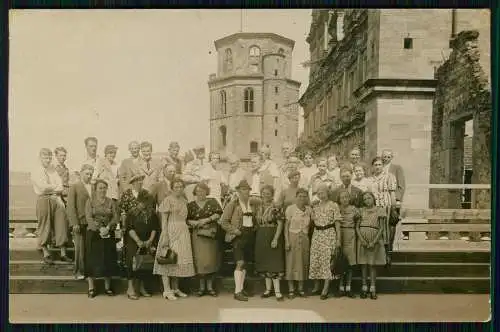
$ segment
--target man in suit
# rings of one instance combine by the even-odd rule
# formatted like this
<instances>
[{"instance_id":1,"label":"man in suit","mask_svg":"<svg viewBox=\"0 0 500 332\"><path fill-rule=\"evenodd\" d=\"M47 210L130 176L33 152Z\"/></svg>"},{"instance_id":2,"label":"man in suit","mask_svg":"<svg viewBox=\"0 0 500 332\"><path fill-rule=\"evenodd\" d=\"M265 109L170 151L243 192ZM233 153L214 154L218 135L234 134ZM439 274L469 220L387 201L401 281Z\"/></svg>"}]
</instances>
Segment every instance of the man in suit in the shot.
<instances>
[{"instance_id":1,"label":"man in suit","mask_svg":"<svg viewBox=\"0 0 500 332\"><path fill-rule=\"evenodd\" d=\"M351 184L352 176L352 170L347 167L343 167L340 171L340 178L341 176L342 185L331 191L329 195L330 200L338 203L338 197L340 190L346 190L349 192L351 199L351 204L359 208L361 204L362 190L356 187Z\"/></svg>"},{"instance_id":2,"label":"man in suit","mask_svg":"<svg viewBox=\"0 0 500 332\"><path fill-rule=\"evenodd\" d=\"M160 160L152 158L152 144L149 142L142 142L140 145L141 157L136 164L136 169L138 173L145 176L143 184L143 188L149 192L155 184L159 182L163 168L163 164Z\"/></svg>"},{"instance_id":3,"label":"man in suit","mask_svg":"<svg viewBox=\"0 0 500 332\"><path fill-rule=\"evenodd\" d=\"M72 230L75 249L75 259L74 274L76 279L84 279L85 265L84 252L85 254L85 243L87 226L85 209L87 200L91 197L91 181L94 171L94 167L91 165L83 164L80 173L80 181L72 185L69 190L67 205L67 214Z\"/></svg>"},{"instance_id":4,"label":"man in suit","mask_svg":"<svg viewBox=\"0 0 500 332\"><path fill-rule=\"evenodd\" d=\"M385 172L393 174L396 179L397 188L395 192L396 202L391 218L399 218L401 206L403 199L405 191L405 179L403 169L400 165L397 165L392 162L394 156L393 151L389 149L382 150L382 160L384 164L384 170ZM391 251L395 235L396 226L391 226L390 231L390 245ZM408 240L408 232L403 232L403 237ZM395 225L396 220L390 224Z\"/></svg>"},{"instance_id":5,"label":"man in suit","mask_svg":"<svg viewBox=\"0 0 500 332\"><path fill-rule=\"evenodd\" d=\"M129 181L132 175L137 162L140 157L140 145L138 141L133 141L129 143L128 148L131 156L123 160L118 171L119 183L119 187L120 197L123 192L130 188Z\"/></svg>"}]
</instances>

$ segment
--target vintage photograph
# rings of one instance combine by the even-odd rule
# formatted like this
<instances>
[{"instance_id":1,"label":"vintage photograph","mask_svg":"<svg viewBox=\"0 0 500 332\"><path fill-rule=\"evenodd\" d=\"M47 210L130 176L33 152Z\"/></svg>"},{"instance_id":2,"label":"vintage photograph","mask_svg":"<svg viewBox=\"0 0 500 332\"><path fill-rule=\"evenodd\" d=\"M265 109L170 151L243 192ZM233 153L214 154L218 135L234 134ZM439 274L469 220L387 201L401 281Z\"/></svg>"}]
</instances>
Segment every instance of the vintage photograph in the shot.
<instances>
[{"instance_id":1,"label":"vintage photograph","mask_svg":"<svg viewBox=\"0 0 500 332\"><path fill-rule=\"evenodd\" d=\"M490 11L486 9L331 9L292 9L10 10L9 17L9 316L10 323L234 323L263 322L457 322L490 320L491 254L491 126Z\"/></svg>"}]
</instances>

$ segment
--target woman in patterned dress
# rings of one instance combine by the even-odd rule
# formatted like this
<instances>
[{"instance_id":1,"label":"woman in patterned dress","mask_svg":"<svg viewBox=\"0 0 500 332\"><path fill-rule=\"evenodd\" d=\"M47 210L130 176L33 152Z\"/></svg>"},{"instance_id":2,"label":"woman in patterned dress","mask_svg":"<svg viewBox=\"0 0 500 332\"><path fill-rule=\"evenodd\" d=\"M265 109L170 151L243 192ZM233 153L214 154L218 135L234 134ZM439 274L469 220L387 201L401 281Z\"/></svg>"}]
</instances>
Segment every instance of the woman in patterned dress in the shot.
<instances>
[{"instance_id":1,"label":"woman in patterned dress","mask_svg":"<svg viewBox=\"0 0 500 332\"><path fill-rule=\"evenodd\" d=\"M179 297L187 297L187 295L179 290L179 277L191 277L195 275L190 233L186 222L188 212L186 199L184 193L184 182L180 179L175 179L170 183L173 193L164 200L159 208L162 218L161 232L156 255L159 256L165 256L168 248L177 253L177 264L160 265L155 259L153 274L161 276L164 288L163 297L170 300L175 300Z\"/></svg>"},{"instance_id":2,"label":"woman in patterned dress","mask_svg":"<svg viewBox=\"0 0 500 332\"><path fill-rule=\"evenodd\" d=\"M141 174L137 174L132 176L129 182L131 188L127 189L122 195L119 204L125 231L124 238L124 262L126 267L128 283L127 295L130 300L138 300L138 293L142 296L151 298L151 294L146 291L144 283L144 279L150 275L151 271L147 273L143 271L134 271L133 266L134 257L136 256L139 248L144 248L153 251L156 249L157 235L159 231L158 217L156 213L156 206L154 198L143 187L143 181L145 176ZM137 284L139 284L139 292L137 292Z\"/></svg>"},{"instance_id":3,"label":"woman in patterned dress","mask_svg":"<svg viewBox=\"0 0 500 332\"><path fill-rule=\"evenodd\" d=\"M265 278L266 290L262 295L262 299L272 296L272 288L274 285L274 293L278 301L282 301L283 297L280 290L280 280L284 275L285 268L284 263L284 245L282 236L283 226L283 218L281 210L273 204L274 188L269 185L265 185L261 190L262 203L259 207L256 217L257 223L255 250L255 271Z\"/></svg>"},{"instance_id":4,"label":"woman in patterned dress","mask_svg":"<svg viewBox=\"0 0 500 332\"><path fill-rule=\"evenodd\" d=\"M292 300L295 296L295 286L294 282L297 281L298 285L298 293L300 297L306 297L304 290L304 281L308 279L308 275L310 252L309 230L312 216L312 211L311 207L307 205L309 201L308 190L301 188L297 190L297 200L296 204L289 206L286 210L285 214L286 218L285 227L286 272L285 276L288 281L288 286L289 292L288 297Z\"/></svg>"},{"instance_id":5,"label":"woman in patterned dress","mask_svg":"<svg viewBox=\"0 0 500 332\"><path fill-rule=\"evenodd\" d=\"M341 278L339 284L339 291L337 294L337 298L346 295L354 299L355 296L351 289L351 285L353 268L357 263L356 246L356 237L355 224L359 221L360 215L358 209L353 205L351 205L351 198L349 192L344 189L340 189L338 196L338 202L340 213L342 217L340 221L340 239L336 240L341 242L341 247L343 255L346 257L349 266L346 273Z\"/></svg>"},{"instance_id":6,"label":"woman in patterned dress","mask_svg":"<svg viewBox=\"0 0 500 332\"><path fill-rule=\"evenodd\" d=\"M312 295L318 295L320 290L320 280L324 280L323 290L321 292L321 300L327 299L330 282L333 278L330 266L330 261L334 251L335 247L340 247L340 243L337 239L336 234L340 233L340 219L341 221L340 211L337 203L333 202L328 199L328 192L329 188L328 184L320 184L316 190L316 194L319 200L318 204L313 207L313 213L312 217L314 230L312 237L310 253L310 259L309 278L315 280Z\"/></svg>"},{"instance_id":7,"label":"woman in patterned dress","mask_svg":"<svg viewBox=\"0 0 500 332\"><path fill-rule=\"evenodd\" d=\"M105 288L105 294L109 296L115 295L111 288L111 277L117 273L117 254L114 234L114 230L120 218L116 204L111 198L106 197L108 185L104 180L97 179L95 183L95 195L91 199L87 200L85 212L87 224L86 242L85 247L86 251L85 258L85 275L88 281L88 297L92 298L97 295L94 285L95 278L104 278Z\"/></svg>"},{"instance_id":8,"label":"woman in patterned dress","mask_svg":"<svg viewBox=\"0 0 500 332\"><path fill-rule=\"evenodd\" d=\"M354 175L351 181L351 184L356 187L360 189L364 192L368 191L370 187L370 179L364 175L366 175L366 171L365 165L360 163L354 166L353 167L353 175Z\"/></svg>"},{"instance_id":9,"label":"woman in patterned dress","mask_svg":"<svg viewBox=\"0 0 500 332\"><path fill-rule=\"evenodd\" d=\"M383 208L375 206L375 196L369 192L365 192L362 196L363 207L361 209L361 218L360 222L356 224L356 231L358 238L358 262L361 266L362 272L362 285L361 298L367 298L367 280L368 268L370 271L370 295L371 299L377 299L376 290L376 266L386 264L384 246L382 238L382 227L387 217L386 212Z\"/></svg>"},{"instance_id":10,"label":"woman in patterned dress","mask_svg":"<svg viewBox=\"0 0 500 332\"><path fill-rule=\"evenodd\" d=\"M375 157L372 162L373 174L370 178L370 187L367 189L375 195L375 205L382 208L386 211L386 215L390 216L391 206L395 206L396 202L395 193L397 186L396 178L392 173L384 172L383 162L381 157ZM382 236L386 253L386 259L388 265L391 261L390 244L390 233L389 218L386 218L384 223L382 226Z\"/></svg>"},{"instance_id":11,"label":"woman in patterned dress","mask_svg":"<svg viewBox=\"0 0 500 332\"><path fill-rule=\"evenodd\" d=\"M188 204L187 223L191 230L192 247L194 264L196 273L199 279L199 289L196 293L196 296L201 297L207 293L215 298L217 294L213 287L214 275L219 270L221 262L221 253L217 236L217 222L222 214L222 209L216 199L212 198L207 198L210 192L209 186L202 182L195 185L193 192L194 200ZM213 231L213 237L208 237L203 235L199 230L206 230L209 229Z\"/></svg>"}]
</instances>

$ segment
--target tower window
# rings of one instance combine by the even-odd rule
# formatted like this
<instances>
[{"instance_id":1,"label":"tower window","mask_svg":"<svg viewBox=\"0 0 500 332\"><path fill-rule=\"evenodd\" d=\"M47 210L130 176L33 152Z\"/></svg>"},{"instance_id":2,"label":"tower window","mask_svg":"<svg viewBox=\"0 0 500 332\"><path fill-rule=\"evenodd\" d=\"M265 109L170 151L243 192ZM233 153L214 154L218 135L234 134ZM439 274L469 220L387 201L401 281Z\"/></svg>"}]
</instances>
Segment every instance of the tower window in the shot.
<instances>
[{"instance_id":1,"label":"tower window","mask_svg":"<svg viewBox=\"0 0 500 332\"><path fill-rule=\"evenodd\" d=\"M274 76L277 76L278 74L278 70L275 69L274 72Z\"/></svg>"},{"instance_id":2,"label":"tower window","mask_svg":"<svg viewBox=\"0 0 500 332\"><path fill-rule=\"evenodd\" d=\"M227 113L227 107L226 109L227 102L226 93L223 89L220 93L221 103L221 114L226 115Z\"/></svg>"},{"instance_id":3,"label":"tower window","mask_svg":"<svg viewBox=\"0 0 500 332\"><path fill-rule=\"evenodd\" d=\"M279 92L279 88L277 87L275 87L275 94L278 94Z\"/></svg>"},{"instance_id":4,"label":"tower window","mask_svg":"<svg viewBox=\"0 0 500 332\"><path fill-rule=\"evenodd\" d=\"M222 126L219 128L220 136L220 140L222 147L226 147L227 143L227 130L226 126Z\"/></svg>"},{"instance_id":5,"label":"tower window","mask_svg":"<svg viewBox=\"0 0 500 332\"><path fill-rule=\"evenodd\" d=\"M275 119L275 123L278 123L278 117L276 115Z\"/></svg>"},{"instance_id":6,"label":"tower window","mask_svg":"<svg viewBox=\"0 0 500 332\"><path fill-rule=\"evenodd\" d=\"M412 49L413 47L413 39L409 37L405 37L407 38L404 38L404 49Z\"/></svg>"},{"instance_id":7,"label":"tower window","mask_svg":"<svg viewBox=\"0 0 500 332\"><path fill-rule=\"evenodd\" d=\"M276 138L278 135L278 130L274 130L276 131L274 133Z\"/></svg>"},{"instance_id":8,"label":"tower window","mask_svg":"<svg viewBox=\"0 0 500 332\"><path fill-rule=\"evenodd\" d=\"M253 141L251 142L250 143L250 153L257 153L258 151L258 143L254 141Z\"/></svg>"},{"instance_id":9,"label":"tower window","mask_svg":"<svg viewBox=\"0 0 500 332\"><path fill-rule=\"evenodd\" d=\"M251 88L246 88L244 91L244 112L247 113L253 113L254 111L254 90Z\"/></svg>"},{"instance_id":10,"label":"tower window","mask_svg":"<svg viewBox=\"0 0 500 332\"><path fill-rule=\"evenodd\" d=\"M225 50L224 61L224 70L227 71L231 71L232 69L232 50L229 48Z\"/></svg>"},{"instance_id":11,"label":"tower window","mask_svg":"<svg viewBox=\"0 0 500 332\"><path fill-rule=\"evenodd\" d=\"M275 110L279 109L278 108L278 104L276 102L275 104Z\"/></svg>"}]
</instances>

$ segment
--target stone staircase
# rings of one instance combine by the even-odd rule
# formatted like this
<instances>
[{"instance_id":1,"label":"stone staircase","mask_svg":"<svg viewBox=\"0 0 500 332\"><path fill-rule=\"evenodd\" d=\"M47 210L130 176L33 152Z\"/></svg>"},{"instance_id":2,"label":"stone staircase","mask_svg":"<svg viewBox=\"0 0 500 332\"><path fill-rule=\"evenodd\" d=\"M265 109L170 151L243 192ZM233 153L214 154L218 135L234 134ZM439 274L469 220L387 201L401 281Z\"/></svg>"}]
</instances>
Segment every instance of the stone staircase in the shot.
<instances>
[{"instance_id":1,"label":"stone staircase","mask_svg":"<svg viewBox=\"0 0 500 332\"><path fill-rule=\"evenodd\" d=\"M376 286L381 293L490 293L490 252L486 250L460 251L454 250L422 250L416 251L398 251L393 254L393 264L390 269L380 268ZM41 261L41 253L36 250L36 239L31 238L15 238L9 240L10 244L9 257L9 291L14 294L25 293L37 294L46 293L58 294L73 293L86 293L87 287L86 282L81 280L75 280L72 275L72 264L58 262L51 266L44 265ZM224 261L218 281L218 290L223 291L232 291L233 285L232 273L234 265L230 249L226 246ZM249 288L256 292L262 291L264 286L262 279L254 276L247 278ZM124 292L126 287L126 280L118 276L114 281L114 287L117 292ZM186 291L196 288L196 280L186 279L181 286ZM160 291L161 287L158 279L154 277L152 291ZM353 285L356 290L360 283L358 270ZM74 252L70 247L68 252L71 256ZM57 251L53 254L57 259ZM287 287L284 281L282 287Z\"/></svg>"}]
</instances>

